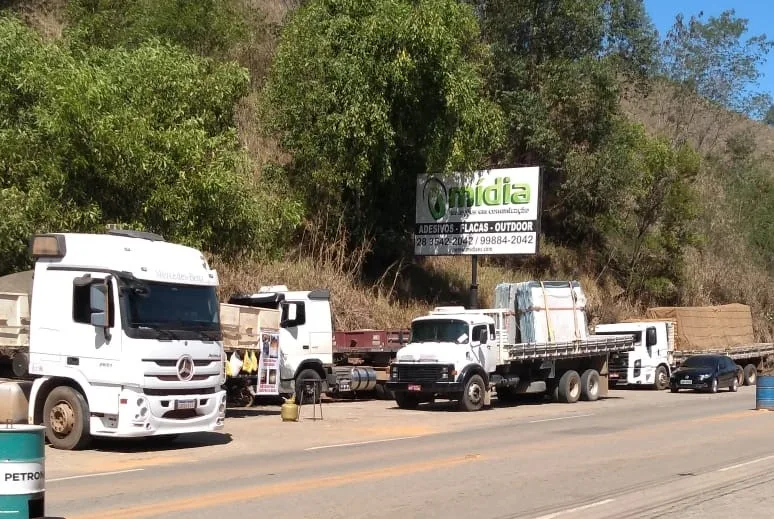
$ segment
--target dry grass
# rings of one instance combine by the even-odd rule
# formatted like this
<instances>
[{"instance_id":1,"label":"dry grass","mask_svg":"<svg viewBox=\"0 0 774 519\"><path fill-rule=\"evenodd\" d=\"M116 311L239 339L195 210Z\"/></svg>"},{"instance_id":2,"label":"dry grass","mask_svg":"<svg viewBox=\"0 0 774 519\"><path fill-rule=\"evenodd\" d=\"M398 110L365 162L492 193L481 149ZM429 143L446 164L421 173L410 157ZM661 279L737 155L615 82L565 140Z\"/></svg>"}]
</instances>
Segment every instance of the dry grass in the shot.
<instances>
[{"instance_id":1,"label":"dry grass","mask_svg":"<svg viewBox=\"0 0 774 519\"><path fill-rule=\"evenodd\" d=\"M647 97L635 94L622 98L622 109L632 118L642 123L653 133L667 136L673 139L684 139L704 154L722 153L728 138L748 131L754 136L758 152L768 154L774 153L774 128L748 118L717 107L698 97L678 90L673 86L661 81L656 81Z\"/></svg>"},{"instance_id":2,"label":"dry grass","mask_svg":"<svg viewBox=\"0 0 774 519\"><path fill-rule=\"evenodd\" d=\"M7 3L7 7L13 11L19 14L22 20L31 27L38 31L45 39L57 39L61 37L65 25L64 18L64 11L66 4L66 0L12 0Z\"/></svg>"}]
</instances>

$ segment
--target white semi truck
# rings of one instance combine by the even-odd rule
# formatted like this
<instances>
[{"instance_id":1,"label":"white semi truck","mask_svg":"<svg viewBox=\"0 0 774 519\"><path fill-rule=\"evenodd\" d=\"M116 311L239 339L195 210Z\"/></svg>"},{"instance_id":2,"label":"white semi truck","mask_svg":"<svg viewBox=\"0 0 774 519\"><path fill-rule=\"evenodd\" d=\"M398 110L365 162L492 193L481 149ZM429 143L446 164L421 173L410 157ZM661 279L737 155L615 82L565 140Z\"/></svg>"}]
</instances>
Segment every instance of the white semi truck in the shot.
<instances>
[{"instance_id":1,"label":"white semi truck","mask_svg":"<svg viewBox=\"0 0 774 519\"><path fill-rule=\"evenodd\" d=\"M220 430L224 426L226 403L224 359L217 293L218 277L199 250L167 242L157 234L112 229L105 234L79 234L69 233L36 235L31 242L31 252L35 262L29 312L28 381L5 382L19 387L4 386L3 399L22 398L27 405L27 423L45 425L46 437L55 448L71 450L86 447L92 437L130 438L139 437L171 438L181 434ZM13 410L13 403L0 407ZM2 422L15 417L0 416Z\"/></svg>"},{"instance_id":2,"label":"white semi truck","mask_svg":"<svg viewBox=\"0 0 774 519\"><path fill-rule=\"evenodd\" d=\"M389 364L398 349L405 343L403 329L334 331L334 322L329 289L305 290L289 290L286 285L263 286L256 293L233 295L228 300L228 304L281 311L279 343L281 351L279 393L284 396L294 394L298 402L302 390L307 392L304 399L309 402L311 386L304 381L312 380L320 389L320 394L337 395L354 395L373 392L390 400L393 396L383 389L388 378ZM226 382L233 400L241 400L241 405L245 405L252 400L247 384L255 385L254 377L248 377L245 382L238 378L231 378Z\"/></svg>"},{"instance_id":3,"label":"white semi truck","mask_svg":"<svg viewBox=\"0 0 774 519\"><path fill-rule=\"evenodd\" d=\"M710 348L700 348L693 343L690 333L683 336L683 343L677 340L675 329L678 325L677 321L667 320L644 320L609 324L600 324L595 327L595 333L599 335L610 335L631 334L635 337L634 349L611 354L609 365L609 381L612 386L624 387L633 386L646 387L657 390L664 390L668 388L671 374L684 359L692 355L707 353L721 353L727 355L738 364L738 385L756 385L758 371L770 370L774 361L774 344L749 342L737 344L732 341L727 341L720 330L714 331L708 326L702 336L707 337L713 334L717 335L726 346ZM752 335L752 327L747 335Z\"/></svg>"},{"instance_id":4,"label":"white semi truck","mask_svg":"<svg viewBox=\"0 0 774 519\"><path fill-rule=\"evenodd\" d=\"M440 398L458 401L462 411L477 411L490 402L492 389L496 389L497 399L507 401L522 393L541 393L551 395L554 400L572 404L580 399L592 401L606 394L607 357L610 353L628 351L634 347L632 335L598 336L592 335L581 339L540 343L508 343L507 309L472 310L461 307L438 307L427 315L412 320L410 344L398 351L396 361L391 365L390 380L386 386L394 393L398 407L406 409L416 408L418 404Z\"/></svg>"}]
</instances>

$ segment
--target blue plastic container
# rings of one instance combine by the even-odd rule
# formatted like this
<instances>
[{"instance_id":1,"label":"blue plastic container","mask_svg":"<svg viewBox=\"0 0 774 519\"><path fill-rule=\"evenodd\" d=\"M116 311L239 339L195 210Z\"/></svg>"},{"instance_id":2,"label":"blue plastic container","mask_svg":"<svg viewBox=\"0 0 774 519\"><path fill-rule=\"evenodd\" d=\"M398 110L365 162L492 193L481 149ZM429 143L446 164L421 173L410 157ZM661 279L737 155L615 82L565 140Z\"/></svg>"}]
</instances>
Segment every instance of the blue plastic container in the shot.
<instances>
[{"instance_id":1,"label":"blue plastic container","mask_svg":"<svg viewBox=\"0 0 774 519\"><path fill-rule=\"evenodd\" d=\"M44 427L24 424L0 424L0 519L23 519L44 518L45 476L45 452Z\"/></svg>"},{"instance_id":2,"label":"blue plastic container","mask_svg":"<svg viewBox=\"0 0 774 519\"><path fill-rule=\"evenodd\" d=\"M774 376L761 376L759 375L756 382L756 409L774 410Z\"/></svg>"}]
</instances>

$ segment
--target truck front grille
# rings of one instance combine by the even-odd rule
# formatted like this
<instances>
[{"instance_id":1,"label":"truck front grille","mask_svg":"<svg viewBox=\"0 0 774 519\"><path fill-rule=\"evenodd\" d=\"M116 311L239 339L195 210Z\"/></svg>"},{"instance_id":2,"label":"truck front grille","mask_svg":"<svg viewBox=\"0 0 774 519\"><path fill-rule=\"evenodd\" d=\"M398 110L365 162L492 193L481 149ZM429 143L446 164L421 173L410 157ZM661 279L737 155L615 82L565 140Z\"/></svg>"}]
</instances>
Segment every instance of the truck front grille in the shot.
<instances>
[{"instance_id":1,"label":"truck front grille","mask_svg":"<svg viewBox=\"0 0 774 519\"><path fill-rule=\"evenodd\" d=\"M441 372L444 366L440 365L426 365L396 364L398 376L397 379L398 382L435 382L441 380Z\"/></svg>"}]
</instances>

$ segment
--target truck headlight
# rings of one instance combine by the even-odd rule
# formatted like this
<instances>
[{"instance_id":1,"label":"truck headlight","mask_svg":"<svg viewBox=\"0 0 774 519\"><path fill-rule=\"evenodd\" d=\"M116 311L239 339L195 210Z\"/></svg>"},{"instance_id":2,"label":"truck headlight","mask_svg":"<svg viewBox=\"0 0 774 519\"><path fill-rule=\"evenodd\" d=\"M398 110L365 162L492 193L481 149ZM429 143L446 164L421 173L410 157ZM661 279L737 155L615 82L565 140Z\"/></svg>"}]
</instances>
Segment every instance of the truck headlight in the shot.
<instances>
[{"instance_id":1,"label":"truck headlight","mask_svg":"<svg viewBox=\"0 0 774 519\"><path fill-rule=\"evenodd\" d=\"M390 376L392 380L397 380L398 376L398 370L397 366L392 365L390 369Z\"/></svg>"}]
</instances>

